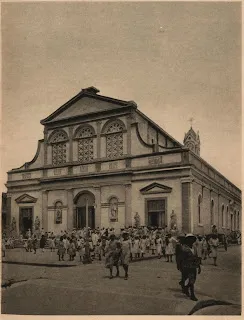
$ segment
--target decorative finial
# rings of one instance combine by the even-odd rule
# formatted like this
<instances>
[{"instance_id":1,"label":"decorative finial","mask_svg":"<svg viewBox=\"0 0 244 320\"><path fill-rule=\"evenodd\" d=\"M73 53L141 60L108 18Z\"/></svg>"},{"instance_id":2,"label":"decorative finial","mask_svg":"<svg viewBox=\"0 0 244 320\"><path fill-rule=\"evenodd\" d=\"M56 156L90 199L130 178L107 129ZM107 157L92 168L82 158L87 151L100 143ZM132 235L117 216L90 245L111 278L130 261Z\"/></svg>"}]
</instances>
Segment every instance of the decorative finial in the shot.
<instances>
[{"instance_id":1,"label":"decorative finial","mask_svg":"<svg viewBox=\"0 0 244 320\"><path fill-rule=\"evenodd\" d=\"M192 126L194 119L192 116L188 121L190 122L191 126L192 129Z\"/></svg>"}]
</instances>

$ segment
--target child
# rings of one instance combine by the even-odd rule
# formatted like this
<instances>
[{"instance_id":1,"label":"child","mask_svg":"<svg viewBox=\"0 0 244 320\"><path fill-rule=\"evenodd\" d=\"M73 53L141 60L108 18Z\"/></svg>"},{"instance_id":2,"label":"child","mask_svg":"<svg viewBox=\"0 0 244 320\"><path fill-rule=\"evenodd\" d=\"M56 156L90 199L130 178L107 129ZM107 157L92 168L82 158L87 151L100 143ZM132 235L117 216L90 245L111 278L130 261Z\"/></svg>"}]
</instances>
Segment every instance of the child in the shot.
<instances>
[{"instance_id":1,"label":"child","mask_svg":"<svg viewBox=\"0 0 244 320\"><path fill-rule=\"evenodd\" d=\"M166 260L167 258L166 262L172 262L172 257L174 253L173 239L172 238L170 233L166 238Z\"/></svg>"},{"instance_id":2,"label":"child","mask_svg":"<svg viewBox=\"0 0 244 320\"><path fill-rule=\"evenodd\" d=\"M162 258L161 257L162 249L162 241L158 234L157 233L155 241L157 253L158 255L158 259Z\"/></svg>"},{"instance_id":3,"label":"child","mask_svg":"<svg viewBox=\"0 0 244 320\"><path fill-rule=\"evenodd\" d=\"M34 237L32 241L32 245L34 252L34 254L36 254L37 246L37 238L35 234Z\"/></svg>"},{"instance_id":4,"label":"child","mask_svg":"<svg viewBox=\"0 0 244 320\"><path fill-rule=\"evenodd\" d=\"M147 253L149 253L150 247L150 240L148 234L146 237L146 249Z\"/></svg>"},{"instance_id":5,"label":"child","mask_svg":"<svg viewBox=\"0 0 244 320\"><path fill-rule=\"evenodd\" d=\"M73 261L76 254L76 249L75 244L73 240L74 239L70 239L70 241L68 247L67 254L68 252L70 259L68 260Z\"/></svg>"},{"instance_id":6,"label":"child","mask_svg":"<svg viewBox=\"0 0 244 320\"><path fill-rule=\"evenodd\" d=\"M123 240L121 244L121 261L124 271L125 271L125 275L124 280L127 280L128 278L128 271L130 258L131 248L131 244L129 239L129 235L128 232L124 232L122 236L123 236Z\"/></svg>"},{"instance_id":7,"label":"child","mask_svg":"<svg viewBox=\"0 0 244 320\"><path fill-rule=\"evenodd\" d=\"M105 257L105 250L107 242L106 237L107 236L102 236L101 247L101 252L104 257Z\"/></svg>"},{"instance_id":8,"label":"child","mask_svg":"<svg viewBox=\"0 0 244 320\"><path fill-rule=\"evenodd\" d=\"M92 263L92 261L90 251L90 247L89 238L86 238L84 246L85 251L83 259L83 264L88 264Z\"/></svg>"},{"instance_id":9,"label":"child","mask_svg":"<svg viewBox=\"0 0 244 320\"><path fill-rule=\"evenodd\" d=\"M28 252L32 252L32 240L30 236L27 241L27 250Z\"/></svg>"},{"instance_id":10,"label":"child","mask_svg":"<svg viewBox=\"0 0 244 320\"><path fill-rule=\"evenodd\" d=\"M101 245L102 247L101 239L98 239L97 242L95 249L95 254L99 255L98 256L99 261L101 261Z\"/></svg>"},{"instance_id":11,"label":"child","mask_svg":"<svg viewBox=\"0 0 244 320\"><path fill-rule=\"evenodd\" d=\"M146 251L146 237L147 236L143 235L141 240L140 243L141 254L142 258L143 258Z\"/></svg>"},{"instance_id":12,"label":"child","mask_svg":"<svg viewBox=\"0 0 244 320\"><path fill-rule=\"evenodd\" d=\"M207 259L208 253L208 245L207 241L205 237L203 237L202 242L202 259L205 260Z\"/></svg>"},{"instance_id":13,"label":"child","mask_svg":"<svg viewBox=\"0 0 244 320\"><path fill-rule=\"evenodd\" d=\"M109 269L110 271L110 279L114 278L113 277L113 266L116 266L117 271L116 276L119 276L118 262L119 260L118 255L119 257L119 251L120 249L118 245L116 244L119 243L115 240L115 236L111 234L110 239L110 240L106 248L106 254L105 263L105 267Z\"/></svg>"},{"instance_id":14,"label":"child","mask_svg":"<svg viewBox=\"0 0 244 320\"><path fill-rule=\"evenodd\" d=\"M85 250L85 242L83 238L81 237L80 237L77 242L77 249L79 253L80 258L80 262L84 260Z\"/></svg>"},{"instance_id":15,"label":"child","mask_svg":"<svg viewBox=\"0 0 244 320\"><path fill-rule=\"evenodd\" d=\"M217 266L216 262L217 260L217 255L218 247L219 243L218 236L217 234L213 234L209 241L210 248L211 252L211 255L214 261L214 266Z\"/></svg>"},{"instance_id":16,"label":"child","mask_svg":"<svg viewBox=\"0 0 244 320\"><path fill-rule=\"evenodd\" d=\"M46 240L45 235L42 235L40 241L40 247L42 250L42 252L44 252L44 248L46 243Z\"/></svg>"},{"instance_id":17,"label":"child","mask_svg":"<svg viewBox=\"0 0 244 320\"><path fill-rule=\"evenodd\" d=\"M156 245L155 240L155 236L152 232L151 234L151 242L150 240L151 245L152 255L155 255Z\"/></svg>"},{"instance_id":18,"label":"child","mask_svg":"<svg viewBox=\"0 0 244 320\"><path fill-rule=\"evenodd\" d=\"M200 236L198 236L195 243L196 247L197 255L199 258L200 264L202 264L201 260L202 260L203 244L202 237Z\"/></svg>"},{"instance_id":19,"label":"child","mask_svg":"<svg viewBox=\"0 0 244 320\"><path fill-rule=\"evenodd\" d=\"M60 260L64 261L64 255L66 251L65 247L64 246L63 237L61 236L59 241L58 244L58 249L57 254L59 257L59 261L62 261ZM61 260L60 258L61 256Z\"/></svg>"},{"instance_id":20,"label":"child","mask_svg":"<svg viewBox=\"0 0 244 320\"><path fill-rule=\"evenodd\" d=\"M23 246L26 251L27 253L28 251L28 249L27 240L24 240L24 245Z\"/></svg>"},{"instance_id":21,"label":"child","mask_svg":"<svg viewBox=\"0 0 244 320\"><path fill-rule=\"evenodd\" d=\"M50 238L50 245L51 253L53 250L54 252L56 247L55 240L55 235L54 237L53 232Z\"/></svg>"},{"instance_id":22,"label":"child","mask_svg":"<svg viewBox=\"0 0 244 320\"><path fill-rule=\"evenodd\" d=\"M134 245L133 249L134 249L135 258L140 258L140 241L138 236L136 236L134 241Z\"/></svg>"}]
</instances>

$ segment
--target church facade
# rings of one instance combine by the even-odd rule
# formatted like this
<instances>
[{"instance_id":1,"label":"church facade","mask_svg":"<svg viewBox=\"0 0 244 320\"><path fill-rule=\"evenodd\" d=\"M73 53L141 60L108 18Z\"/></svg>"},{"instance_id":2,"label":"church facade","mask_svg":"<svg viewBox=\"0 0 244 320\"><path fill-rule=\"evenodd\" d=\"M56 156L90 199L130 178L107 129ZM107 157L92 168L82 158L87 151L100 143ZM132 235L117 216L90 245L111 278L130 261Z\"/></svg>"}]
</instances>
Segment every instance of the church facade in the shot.
<instances>
[{"instance_id":1,"label":"church facade","mask_svg":"<svg viewBox=\"0 0 244 320\"><path fill-rule=\"evenodd\" d=\"M200 136L191 128L185 136L184 145L177 141L140 111L135 102L118 100L100 95L98 89L90 87L83 90L40 123L44 126L44 139L38 141L37 153L33 159L21 167L8 172L7 191L8 223L15 225L17 233L24 233L29 229L34 230L37 224L46 231L57 233L75 228L92 227L113 227L117 229L133 225L137 221L140 225L177 227L181 231L202 234L210 232L212 225L216 225L219 231L227 233L241 229L241 191L232 183L200 157Z\"/></svg>"}]
</instances>

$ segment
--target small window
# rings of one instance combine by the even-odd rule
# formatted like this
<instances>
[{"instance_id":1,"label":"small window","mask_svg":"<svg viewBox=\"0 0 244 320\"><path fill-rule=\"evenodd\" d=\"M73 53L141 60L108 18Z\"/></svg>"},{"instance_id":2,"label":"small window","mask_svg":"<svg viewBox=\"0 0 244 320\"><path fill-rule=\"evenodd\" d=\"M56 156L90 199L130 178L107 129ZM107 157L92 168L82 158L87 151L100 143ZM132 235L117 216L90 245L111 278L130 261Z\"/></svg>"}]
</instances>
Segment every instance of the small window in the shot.
<instances>
[{"instance_id":1,"label":"small window","mask_svg":"<svg viewBox=\"0 0 244 320\"><path fill-rule=\"evenodd\" d=\"M224 205L222 205L222 208L221 213L222 213L221 217L222 227L224 227L225 226L224 221Z\"/></svg>"},{"instance_id":2,"label":"small window","mask_svg":"<svg viewBox=\"0 0 244 320\"><path fill-rule=\"evenodd\" d=\"M211 225L214 225L214 202L212 199L211 204Z\"/></svg>"},{"instance_id":3,"label":"small window","mask_svg":"<svg viewBox=\"0 0 244 320\"><path fill-rule=\"evenodd\" d=\"M198 219L199 225L201 222L201 209L202 197L200 194L198 197Z\"/></svg>"}]
</instances>

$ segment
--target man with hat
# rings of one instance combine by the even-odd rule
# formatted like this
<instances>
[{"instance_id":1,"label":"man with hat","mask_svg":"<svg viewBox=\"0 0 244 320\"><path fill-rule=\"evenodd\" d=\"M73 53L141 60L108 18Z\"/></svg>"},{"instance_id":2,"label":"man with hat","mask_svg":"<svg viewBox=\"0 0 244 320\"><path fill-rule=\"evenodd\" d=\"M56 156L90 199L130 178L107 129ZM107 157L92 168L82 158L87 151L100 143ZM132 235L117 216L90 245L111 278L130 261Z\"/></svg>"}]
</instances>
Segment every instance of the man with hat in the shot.
<instances>
[{"instance_id":1,"label":"man with hat","mask_svg":"<svg viewBox=\"0 0 244 320\"><path fill-rule=\"evenodd\" d=\"M202 273L201 272L200 262L198 257L197 256L196 247L192 245L196 242L196 237L192 234L187 234L184 241L184 245L182 246L181 261L182 279L183 283L182 284L183 292L188 296L190 296L191 300L196 301L198 300L195 295L194 290L194 285L196 280L197 272L197 268L198 270L198 274ZM190 288L190 292L189 294L189 290Z\"/></svg>"},{"instance_id":2,"label":"man with hat","mask_svg":"<svg viewBox=\"0 0 244 320\"><path fill-rule=\"evenodd\" d=\"M182 263L182 252L185 239L185 233L184 235L183 233L178 235L175 250L176 262L177 268L181 273L181 281L178 283L181 285L183 293L184 291L183 280Z\"/></svg>"}]
</instances>

